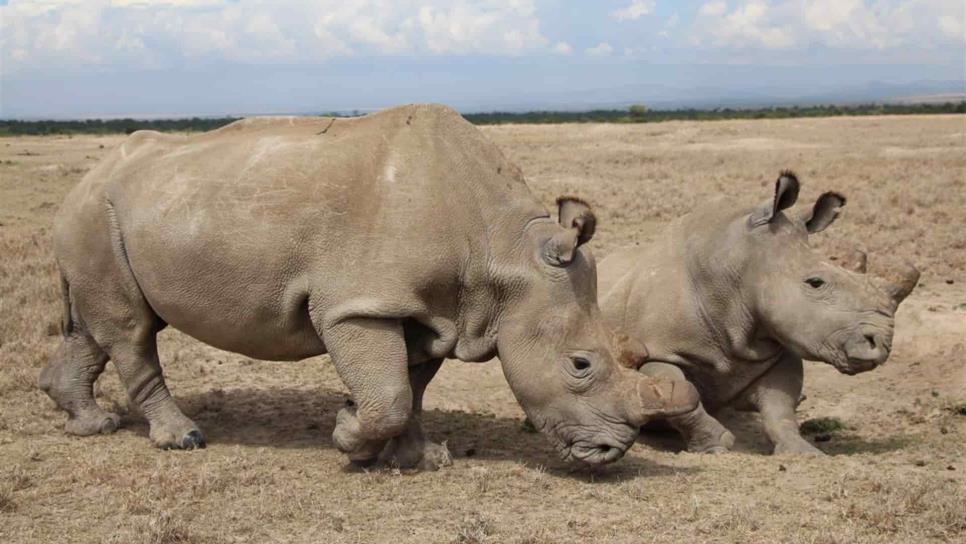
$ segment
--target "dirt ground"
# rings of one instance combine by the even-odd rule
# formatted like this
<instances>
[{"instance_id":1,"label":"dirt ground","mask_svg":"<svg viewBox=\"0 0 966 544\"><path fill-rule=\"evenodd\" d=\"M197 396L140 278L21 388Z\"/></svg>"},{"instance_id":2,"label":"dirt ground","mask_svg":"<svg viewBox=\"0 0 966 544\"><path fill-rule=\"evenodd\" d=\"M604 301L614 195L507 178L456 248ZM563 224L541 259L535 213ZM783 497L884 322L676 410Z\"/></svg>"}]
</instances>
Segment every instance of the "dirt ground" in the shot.
<instances>
[{"instance_id":1,"label":"dirt ground","mask_svg":"<svg viewBox=\"0 0 966 544\"><path fill-rule=\"evenodd\" d=\"M595 205L601 222L592 245L600 257L622 244L654 237L664 223L714 194L733 194L749 204L767 199L779 169L793 168L804 183L800 202L812 202L821 191L837 189L850 199L841 220L815 239L829 255L859 247L869 252L871 272L891 259L910 259L923 269L922 283L900 309L892 359L877 371L849 378L820 363L808 363L801 418L838 417L847 427L816 444L830 455L820 458L773 456L753 414L726 414L725 420L739 438L735 452L717 456L686 454L672 436L648 437L617 464L593 471L562 464L542 437L529 432L496 363L477 365L448 362L428 390L426 425L433 439L445 440L456 458L453 466L435 473L353 472L331 443L334 415L346 392L325 356L298 363L261 362L209 348L171 329L159 336L168 383L182 408L209 434L207 450L169 453L151 448L144 421L129 409L113 367L98 383L99 402L124 414L124 427L114 435L75 439L61 431L65 417L34 384L48 352L56 344L60 305L50 245L50 221L64 194L122 137L0 138L0 542L463 542L767 542L828 543L965 541L966 527L966 116L932 116L612 125L506 126L483 129L523 168L534 191L549 205L559 193L579 193Z\"/></svg>"}]
</instances>

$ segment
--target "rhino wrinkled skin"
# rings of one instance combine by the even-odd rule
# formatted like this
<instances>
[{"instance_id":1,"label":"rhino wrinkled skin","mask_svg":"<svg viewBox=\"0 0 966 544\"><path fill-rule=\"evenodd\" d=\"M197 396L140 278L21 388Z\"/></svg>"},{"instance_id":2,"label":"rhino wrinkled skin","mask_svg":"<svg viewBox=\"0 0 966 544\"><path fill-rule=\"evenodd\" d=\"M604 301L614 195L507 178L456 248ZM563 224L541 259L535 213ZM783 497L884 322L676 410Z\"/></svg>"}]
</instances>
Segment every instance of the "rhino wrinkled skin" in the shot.
<instances>
[{"instance_id":1,"label":"rhino wrinkled skin","mask_svg":"<svg viewBox=\"0 0 966 544\"><path fill-rule=\"evenodd\" d=\"M619 459L635 440L638 426L657 415L690 412L698 403L691 385L649 378L628 367L597 307L595 263L583 244L592 236L596 219L586 204L576 198L560 198L558 223L531 194L521 174L483 134L448 107L411 104L360 118L252 118L190 138L144 131L133 134L72 189L55 220L54 243L64 296L63 342L40 376L40 385L69 415L65 430L80 435L114 431L120 420L95 404L91 387L109 359L113 361L131 398L149 422L151 440L161 448L204 447L203 432L177 407L164 383L154 336L168 324L211 346L261 359L297 360L328 352L353 398L338 414L332 441L353 461L364 465L381 459L405 467L435 468L450 461L445 448L425 440L419 422L423 391L445 358L482 362L498 355L511 388L534 425L548 435L562 456L597 465Z\"/></svg>"},{"instance_id":2,"label":"rhino wrinkled skin","mask_svg":"<svg viewBox=\"0 0 966 544\"><path fill-rule=\"evenodd\" d=\"M682 434L690 451L720 452L732 447L735 437L707 412L726 406L759 411L765 429L777 452L822 453L799 434L794 412L801 398L803 375L802 358L827 362L849 375L870 370L885 362L890 353L896 308L918 282L918 271L910 265L893 270L888 280L865 275L865 254L854 255L845 269L823 259L808 246L808 235L822 231L835 220L846 199L835 192L821 195L810 210L797 216L782 212L796 201L800 185L794 174L784 171L777 181L774 196L751 210L725 198L704 205L673 222L654 244L622 249L606 257L598 268L602 312L613 327L644 342L651 358L640 369L649 375L689 380L698 388L702 403L693 412L668 418L670 425Z\"/></svg>"}]
</instances>

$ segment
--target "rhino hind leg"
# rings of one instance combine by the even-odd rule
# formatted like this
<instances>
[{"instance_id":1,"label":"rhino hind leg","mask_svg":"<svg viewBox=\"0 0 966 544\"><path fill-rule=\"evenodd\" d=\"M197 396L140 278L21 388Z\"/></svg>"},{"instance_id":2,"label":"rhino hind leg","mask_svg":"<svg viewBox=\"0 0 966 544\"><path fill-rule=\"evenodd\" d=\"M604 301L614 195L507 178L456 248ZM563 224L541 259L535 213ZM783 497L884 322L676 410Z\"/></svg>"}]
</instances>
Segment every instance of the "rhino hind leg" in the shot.
<instances>
[{"instance_id":1,"label":"rhino hind leg","mask_svg":"<svg viewBox=\"0 0 966 544\"><path fill-rule=\"evenodd\" d=\"M803 381L803 369L801 357L786 352L773 367L755 381L738 399L738 403L752 406L758 410L766 433L773 444L775 454L785 453L815 455L825 455L822 451L803 438L800 433L795 411L802 397Z\"/></svg>"},{"instance_id":2,"label":"rhino hind leg","mask_svg":"<svg viewBox=\"0 0 966 544\"><path fill-rule=\"evenodd\" d=\"M667 418L665 422L682 435L688 451L698 453L722 453L728 451L734 445L735 437L716 419L708 414L700 402L693 411L680 415ZM660 362L651 362L643 365L640 371L653 377L658 377L681 381L685 381L686 377L681 369L674 365Z\"/></svg>"},{"instance_id":3,"label":"rhino hind leg","mask_svg":"<svg viewBox=\"0 0 966 544\"><path fill-rule=\"evenodd\" d=\"M65 425L65 431L70 434L81 436L112 433L120 427L120 416L105 410L98 405L94 397L93 390L94 383L103 370L108 358L107 354L81 328L77 323L69 333L65 334L62 341L41 373L39 379L39 386L62 409L68 413L68 419Z\"/></svg>"},{"instance_id":4,"label":"rhino hind leg","mask_svg":"<svg viewBox=\"0 0 966 544\"><path fill-rule=\"evenodd\" d=\"M434 443L426 439L421 423L422 403L425 389L437 372L444 360L434 359L409 368L410 383L413 394L412 416L404 432L391 440L380 456L385 463L401 468L415 468L421 470L433 471L452 464L451 454L444 444Z\"/></svg>"},{"instance_id":5,"label":"rhino hind leg","mask_svg":"<svg viewBox=\"0 0 966 544\"><path fill-rule=\"evenodd\" d=\"M166 325L146 301L131 269L120 228L115 218L113 206L105 199L105 209L89 206L70 219L57 235L59 246L66 248L57 255L64 279L66 307L65 331L77 331L79 323L84 334L94 340L86 345L92 350L95 343L114 364L131 401L149 422L151 441L161 449L192 449L206 446L204 436L195 424L177 407L165 383L157 353L156 334ZM77 365L85 359L72 356L62 365L71 369L61 375L82 375ZM76 349L80 342L66 344L69 349ZM87 380L94 376L89 371Z\"/></svg>"}]
</instances>

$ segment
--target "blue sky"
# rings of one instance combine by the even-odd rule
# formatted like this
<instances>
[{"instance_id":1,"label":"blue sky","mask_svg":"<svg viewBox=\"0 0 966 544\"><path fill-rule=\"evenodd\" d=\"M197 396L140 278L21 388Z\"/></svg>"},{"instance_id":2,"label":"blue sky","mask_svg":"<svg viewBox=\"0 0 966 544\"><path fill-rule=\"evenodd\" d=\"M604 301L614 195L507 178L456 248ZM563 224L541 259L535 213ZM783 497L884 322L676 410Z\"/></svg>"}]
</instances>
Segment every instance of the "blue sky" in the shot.
<instances>
[{"instance_id":1,"label":"blue sky","mask_svg":"<svg viewBox=\"0 0 966 544\"><path fill-rule=\"evenodd\" d=\"M876 89L884 95L912 90L962 90L966 67L966 2L959 0L708 0L704 1L626 0L569 3L561 0L0 0L0 117L60 117L311 112L377 108L401 102L441 101L467 111L499 109L596 107L642 100L657 105L702 104L728 100L758 101L862 97Z\"/></svg>"}]
</instances>

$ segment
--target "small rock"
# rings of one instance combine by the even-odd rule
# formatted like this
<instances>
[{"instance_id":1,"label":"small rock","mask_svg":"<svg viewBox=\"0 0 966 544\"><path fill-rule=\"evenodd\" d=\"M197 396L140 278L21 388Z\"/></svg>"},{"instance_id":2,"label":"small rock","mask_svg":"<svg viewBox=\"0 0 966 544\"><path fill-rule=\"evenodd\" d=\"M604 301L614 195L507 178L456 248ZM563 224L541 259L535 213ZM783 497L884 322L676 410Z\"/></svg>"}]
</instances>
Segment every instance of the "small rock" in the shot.
<instances>
[{"instance_id":1,"label":"small rock","mask_svg":"<svg viewBox=\"0 0 966 544\"><path fill-rule=\"evenodd\" d=\"M779 467L779 471L782 472L788 471L785 465L780 464Z\"/></svg>"},{"instance_id":2,"label":"small rock","mask_svg":"<svg viewBox=\"0 0 966 544\"><path fill-rule=\"evenodd\" d=\"M926 461L924 460L918 460L914 462L914 465L918 467L922 467L926 466Z\"/></svg>"},{"instance_id":3,"label":"small rock","mask_svg":"<svg viewBox=\"0 0 966 544\"><path fill-rule=\"evenodd\" d=\"M946 426L942 426L941 428L940 426L940 433L946 435L944 434L948 434L949 431L947 427Z\"/></svg>"},{"instance_id":4,"label":"small rock","mask_svg":"<svg viewBox=\"0 0 966 544\"><path fill-rule=\"evenodd\" d=\"M954 284L954 280L952 279L946 279L945 281L947 285L952 285Z\"/></svg>"},{"instance_id":5,"label":"small rock","mask_svg":"<svg viewBox=\"0 0 966 544\"><path fill-rule=\"evenodd\" d=\"M956 470L954 466L952 465L948 465L946 468L946 470L950 471L954 471Z\"/></svg>"}]
</instances>

